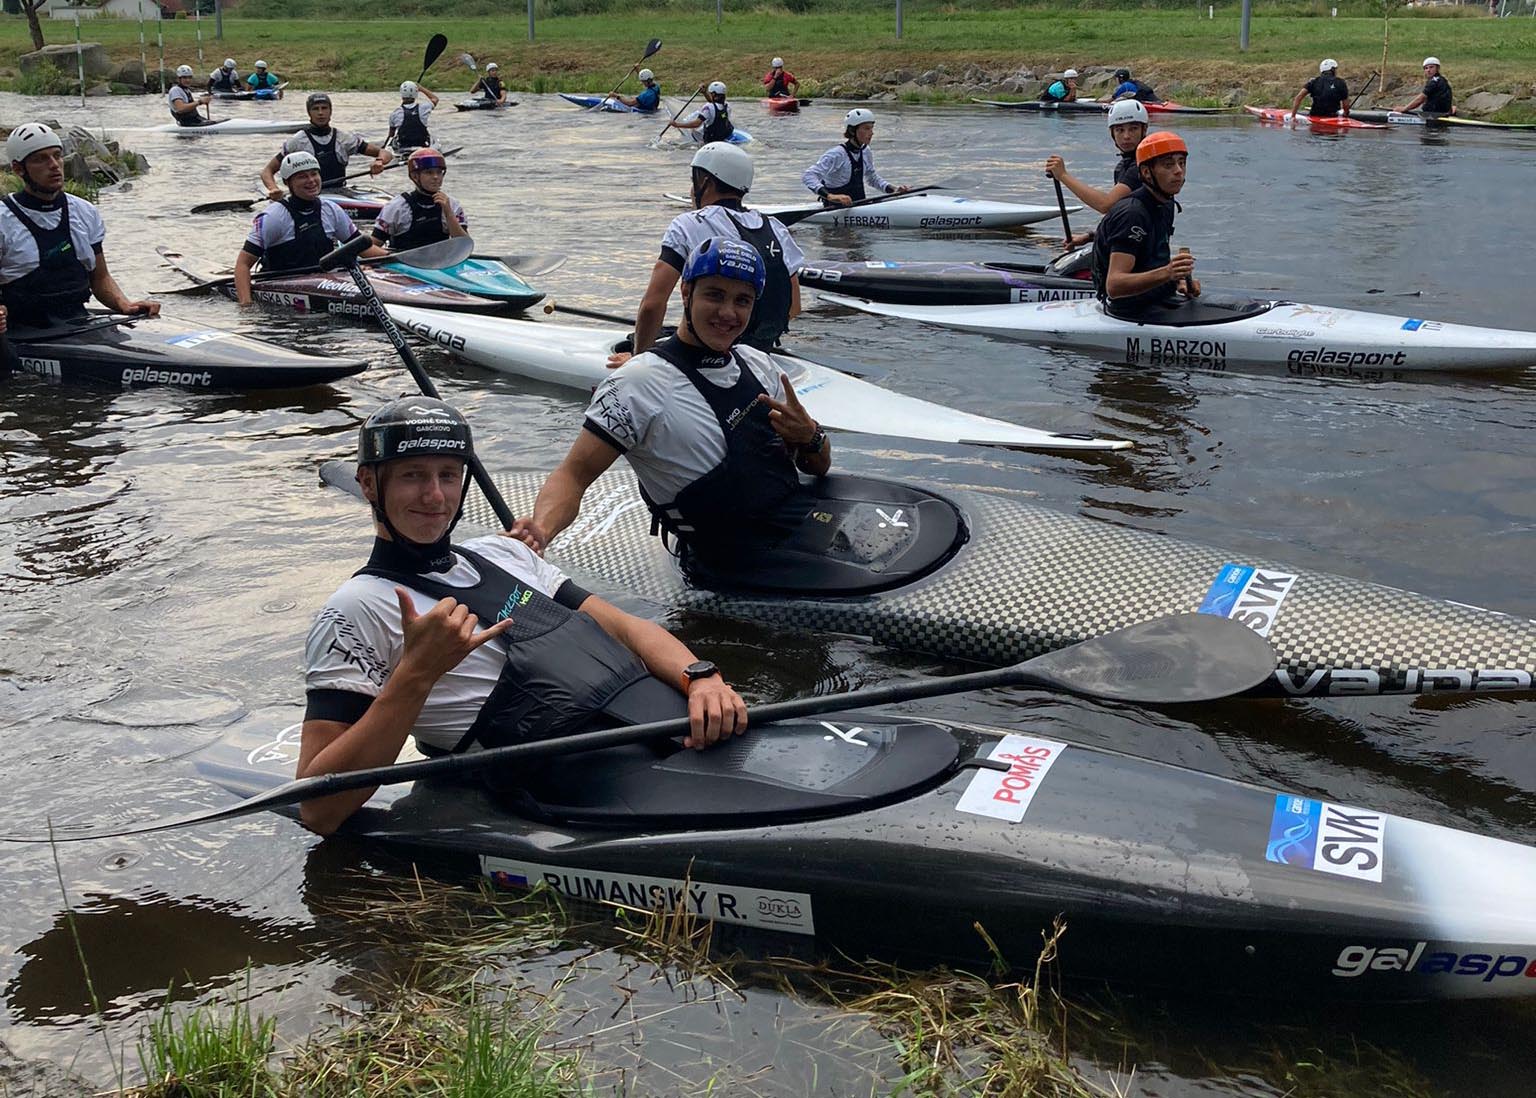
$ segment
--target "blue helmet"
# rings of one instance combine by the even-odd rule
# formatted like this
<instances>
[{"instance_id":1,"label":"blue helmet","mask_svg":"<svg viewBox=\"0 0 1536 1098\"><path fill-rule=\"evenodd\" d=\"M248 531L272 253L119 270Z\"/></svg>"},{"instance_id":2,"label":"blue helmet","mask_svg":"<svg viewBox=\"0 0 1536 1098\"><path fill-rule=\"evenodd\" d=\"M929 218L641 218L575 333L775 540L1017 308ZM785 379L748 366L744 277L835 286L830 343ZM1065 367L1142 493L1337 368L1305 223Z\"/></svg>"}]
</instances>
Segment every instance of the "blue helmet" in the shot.
<instances>
[{"instance_id":1,"label":"blue helmet","mask_svg":"<svg viewBox=\"0 0 1536 1098\"><path fill-rule=\"evenodd\" d=\"M738 240L710 238L696 247L689 256L683 270L681 280L686 284L707 276L717 276L753 284L755 293L761 295L766 285L767 275L766 265L756 248L749 244Z\"/></svg>"}]
</instances>

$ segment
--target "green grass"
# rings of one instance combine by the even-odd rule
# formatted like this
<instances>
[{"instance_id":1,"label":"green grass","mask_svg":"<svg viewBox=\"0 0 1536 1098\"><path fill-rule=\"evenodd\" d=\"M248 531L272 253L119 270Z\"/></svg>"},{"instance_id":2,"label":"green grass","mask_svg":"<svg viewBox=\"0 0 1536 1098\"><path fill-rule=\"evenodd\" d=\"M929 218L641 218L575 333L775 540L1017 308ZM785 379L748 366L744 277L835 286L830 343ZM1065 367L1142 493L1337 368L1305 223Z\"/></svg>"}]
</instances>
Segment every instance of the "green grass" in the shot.
<instances>
[{"instance_id":1,"label":"green grass","mask_svg":"<svg viewBox=\"0 0 1536 1098\"><path fill-rule=\"evenodd\" d=\"M138 1054L147 1082L141 1092L147 1098L236 1098L270 1098L276 1094L276 1081L268 1066L274 1047L276 1024L272 1019L254 1017L245 1001L237 999L227 1008L201 1007L178 1015L171 1004L173 988L161 1013L154 1019Z\"/></svg>"}]
</instances>

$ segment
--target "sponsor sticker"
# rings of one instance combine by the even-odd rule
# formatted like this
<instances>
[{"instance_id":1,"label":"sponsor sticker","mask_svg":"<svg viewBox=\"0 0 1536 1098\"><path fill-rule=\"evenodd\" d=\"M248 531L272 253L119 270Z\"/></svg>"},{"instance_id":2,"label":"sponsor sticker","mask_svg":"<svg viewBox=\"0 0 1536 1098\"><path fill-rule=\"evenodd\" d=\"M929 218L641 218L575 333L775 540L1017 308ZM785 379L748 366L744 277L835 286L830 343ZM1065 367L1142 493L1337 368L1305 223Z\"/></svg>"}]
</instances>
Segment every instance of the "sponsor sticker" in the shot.
<instances>
[{"instance_id":1,"label":"sponsor sticker","mask_svg":"<svg viewBox=\"0 0 1536 1098\"><path fill-rule=\"evenodd\" d=\"M1275 802L1265 860L1333 874L1356 880L1381 883L1387 818L1384 814L1278 793Z\"/></svg>"},{"instance_id":2,"label":"sponsor sticker","mask_svg":"<svg viewBox=\"0 0 1536 1098\"><path fill-rule=\"evenodd\" d=\"M994 744L987 758L1008 764L1009 770L978 769L957 803L957 810L1016 823L1022 820L1034 796L1054 762L1066 748L1064 743L1011 734Z\"/></svg>"},{"instance_id":3,"label":"sponsor sticker","mask_svg":"<svg viewBox=\"0 0 1536 1098\"><path fill-rule=\"evenodd\" d=\"M1297 575L1258 567L1228 563L1222 567L1208 591L1197 612L1229 618L1248 626L1261 636L1268 637L1283 603L1298 579Z\"/></svg>"},{"instance_id":4,"label":"sponsor sticker","mask_svg":"<svg viewBox=\"0 0 1536 1098\"><path fill-rule=\"evenodd\" d=\"M185 347L190 347L220 339L229 338L233 333L215 330L209 330L187 333L166 339L165 344Z\"/></svg>"},{"instance_id":5,"label":"sponsor sticker","mask_svg":"<svg viewBox=\"0 0 1536 1098\"><path fill-rule=\"evenodd\" d=\"M295 723L284 728L271 740L264 743L248 752L246 761L250 765L260 766L270 764L281 766L294 764L298 761L302 727L302 723Z\"/></svg>"},{"instance_id":6,"label":"sponsor sticker","mask_svg":"<svg viewBox=\"0 0 1536 1098\"><path fill-rule=\"evenodd\" d=\"M749 926L809 935L814 934L811 898L806 893L718 884L678 878L656 877L536 864L486 855L481 857L481 871L495 883L529 888L541 882L565 898L627 906L643 910L683 908L695 916L728 924Z\"/></svg>"}]
</instances>

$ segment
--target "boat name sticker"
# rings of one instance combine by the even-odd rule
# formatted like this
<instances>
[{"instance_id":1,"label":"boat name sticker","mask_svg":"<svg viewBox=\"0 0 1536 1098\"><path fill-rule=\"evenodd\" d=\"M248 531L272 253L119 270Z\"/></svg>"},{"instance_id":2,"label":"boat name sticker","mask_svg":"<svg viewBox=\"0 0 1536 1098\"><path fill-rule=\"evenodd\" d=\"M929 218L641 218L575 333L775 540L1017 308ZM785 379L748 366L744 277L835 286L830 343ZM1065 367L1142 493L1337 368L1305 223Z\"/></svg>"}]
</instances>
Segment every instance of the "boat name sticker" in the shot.
<instances>
[{"instance_id":1,"label":"boat name sticker","mask_svg":"<svg viewBox=\"0 0 1536 1098\"><path fill-rule=\"evenodd\" d=\"M1367 973L1393 972L1426 976L1440 975L1471 977L1486 985L1509 978L1536 979L1536 956L1481 952L1476 947L1466 952L1456 949L1445 949L1429 952L1431 943L1420 940L1411 947L1350 945L1342 949L1332 969L1332 975L1343 978L1356 978ZM1501 983L1498 988L1490 988L1487 994L1508 994L1504 989L1511 986Z\"/></svg>"},{"instance_id":2,"label":"boat name sticker","mask_svg":"<svg viewBox=\"0 0 1536 1098\"><path fill-rule=\"evenodd\" d=\"M1227 345L1225 341L1202 339L1168 338L1148 337L1144 348L1142 336L1126 337L1125 346L1125 360L1128 364L1225 366L1227 359Z\"/></svg>"},{"instance_id":3,"label":"boat name sticker","mask_svg":"<svg viewBox=\"0 0 1536 1098\"><path fill-rule=\"evenodd\" d=\"M1063 743L1010 734L993 745L987 757L991 760L1008 764L1008 770L978 769L956 805L958 811L985 816L1017 823L1022 820L1036 792L1054 762L1067 747Z\"/></svg>"},{"instance_id":4,"label":"boat name sticker","mask_svg":"<svg viewBox=\"0 0 1536 1098\"><path fill-rule=\"evenodd\" d=\"M1407 331L1433 331L1443 329L1443 324L1439 322L1427 321L1410 317L1401 325L1401 329Z\"/></svg>"},{"instance_id":5,"label":"boat name sticker","mask_svg":"<svg viewBox=\"0 0 1536 1098\"><path fill-rule=\"evenodd\" d=\"M230 338L234 333L216 330L201 331L186 333L165 339L165 344L185 347L191 347L215 340Z\"/></svg>"},{"instance_id":6,"label":"boat name sticker","mask_svg":"<svg viewBox=\"0 0 1536 1098\"><path fill-rule=\"evenodd\" d=\"M499 886L529 888L542 882L560 896L570 899L619 905L642 910L686 911L690 915L724 923L810 935L815 933L810 894L717 884L688 879L644 876L537 864L486 855L481 858L482 872Z\"/></svg>"},{"instance_id":7,"label":"boat name sticker","mask_svg":"<svg viewBox=\"0 0 1536 1098\"><path fill-rule=\"evenodd\" d=\"M1266 861L1298 866L1362 881L1381 883L1385 852L1384 846L1387 815L1286 794L1277 794L1275 801L1266 853Z\"/></svg>"},{"instance_id":8,"label":"boat name sticker","mask_svg":"<svg viewBox=\"0 0 1536 1098\"><path fill-rule=\"evenodd\" d=\"M1229 618L1247 626L1263 637L1268 637L1284 601L1299 577L1295 574L1230 563L1224 564L1208 590L1197 612Z\"/></svg>"}]
</instances>

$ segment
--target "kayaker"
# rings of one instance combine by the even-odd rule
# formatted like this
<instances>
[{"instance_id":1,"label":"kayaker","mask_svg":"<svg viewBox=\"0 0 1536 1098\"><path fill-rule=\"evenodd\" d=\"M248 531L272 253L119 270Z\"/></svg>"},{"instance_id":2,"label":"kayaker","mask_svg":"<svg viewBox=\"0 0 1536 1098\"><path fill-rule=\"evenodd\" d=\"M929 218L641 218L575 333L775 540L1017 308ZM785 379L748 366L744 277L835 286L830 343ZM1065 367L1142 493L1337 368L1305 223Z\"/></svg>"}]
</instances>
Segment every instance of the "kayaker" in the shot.
<instances>
[{"instance_id":1,"label":"kayaker","mask_svg":"<svg viewBox=\"0 0 1536 1098\"><path fill-rule=\"evenodd\" d=\"M1319 75L1311 79L1295 97L1292 108L1292 123L1296 121L1303 99L1311 96L1310 117L1323 117L1348 116L1350 105L1348 85L1337 74L1338 62L1330 58L1322 61L1319 66Z\"/></svg>"},{"instance_id":2,"label":"kayaker","mask_svg":"<svg viewBox=\"0 0 1536 1098\"><path fill-rule=\"evenodd\" d=\"M1040 94L1040 100L1044 102L1071 102L1077 100L1077 83L1079 72L1071 67L1064 71L1059 79L1048 84Z\"/></svg>"},{"instance_id":3,"label":"kayaker","mask_svg":"<svg viewBox=\"0 0 1536 1098\"><path fill-rule=\"evenodd\" d=\"M866 108L853 108L844 117L844 142L828 151L802 175L802 183L828 206L845 206L868 197L866 185L886 194L906 193L909 188L889 183L879 175L875 168L871 145L875 124L875 114Z\"/></svg>"},{"instance_id":4,"label":"kayaker","mask_svg":"<svg viewBox=\"0 0 1536 1098\"><path fill-rule=\"evenodd\" d=\"M1162 99L1158 97L1154 88L1134 79L1129 69L1122 68L1113 73L1116 84L1109 99L1116 101L1127 99L1134 99L1141 102L1162 103Z\"/></svg>"},{"instance_id":5,"label":"kayaker","mask_svg":"<svg viewBox=\"0 0 1536 1098\"><path fill-rule=\"evenodd\" d=\"M1113 103L1108 112L1108 129L1120 156L1114 166L1112 185L1108 190L1099 189L1067 173L1064 159L1058 155L1049 156L1044 166L1046 173L1063 184L1083 203L1102 215L1142 184L1136 160L1136 150L1148 132L1149 118L1145 106L1134 98ZM1065 244L1069 248L1081 246L1094 239L1094 231L1073 235Z\"/></svg>"},{"instance_id":6,"label":"kayaker","mask_svg":"<svg viewBox=\"0 0 1536 1098\"><path fill-rule=\"evenodd\" d=\"M639 70L638 77L643 89L633 97L615 93L613 98L634 109L649 113L654 112L659 108L662 90L650 68Z\"/></svg>"},{"instance_id":7,"label":"kayaker","mask_svg":"<svg viewBox=\"0 0 1536 1098\"><path fill-rule=\"evenodd\" d=\"M1423 67L1425 75L1425 83L1421 92L1405 106L1399 109L1405 113L1420 109L1427 114L1456 114L1451 86L1440 71L1440 60L1432 56L1424 58Z\"/></svg>"},{"instance_id":8,"label":"kayaker","mask_svg":"<svg viewBox=\"0 0 1536 1098\"><path fill-rule=\"evenodd\" d=\"M486 535L455 546L448 540L461 514L473 441L469 424L457 410L441 401L418 396L399 399L370 414L359 434L357 481L372 506L375 538L367 565L339 587L313 621L306 643L306 704L297 774L298 778L391 764L411 735L425 754L437 755L555 737L602 727L687 715L692 729L683 744L700 749L747 730L747 707L715 666L653 622L630 615L586 591L516 538ZM300 819L311 830L328 835L371 797L370 789L303 802Z\"/></svg>"},{"instance_id":9,"label":"kayaker","mask_svg":"<svg viewBox=\"0 0 1536 1098\"><path fill-rule=\"evenodd\" d=\"M307 97L306 108L311 124L286 140L280 149L262 169L261 180L270 199L276 201L284 197L277 175L281 161L288 153L308 152L319 162L324 188L343 186L350 157L359 153L374 158L369 174L376 175L393 159L393 153L387 148L375 145L360 136L331 126L332 104L329 94L316 91Z\"/></svg>"},{"instance_id":10,"label":"kayaker","mask_svg":"<svg viewBox=\"0 0 1536 1098\"><path fill-rule=\"evenodd\" d=\"M470 91L470 96L493 99L498 105L504 105L507 97L507 92L500 77L498 63L491 62L486 65L484 74L480 77Z\"/></svg>"},{"instance_id":11,"label":"kayaker","mask_svg":"<svg viewBox=\"0 0 1536 1098\"><path fill-rule=\"evenodd\" d=\"M783 58L774 56L771 63L771 68L762 80L769 98L789 98L797 96L798 82L794 75L785 70Z\"/></svg>"},{"instance_id":12,"label":"kayaker","mask_svg":"<svg viewBox=\"0 0 1536 1098\"><path fill-rule=\"evenodd\" d=\"M193 93L190 89L195 73L191 66L183 64L177 67L175 82L165 95L173 118L179 125L191 127L211 125L211 120L200 113L200 108L211 101L211 95L207 93Z\"/></svg>"},{"instance_id":13,"label":"kayaker","mask_svg":"<svg viewBox=\"0 0 1536 1098\"><path fill-rule=\"evenodd\" d=\"M390 128L385 144L397 149L413 149L431 146L432 142L426 123L429 116L438 104L438 97L428 89L408 79L399 86L401 105L392 112L389 119ZM424 98L426 102L420 103L418 98Z\"/></svg>"},{"instance_id":14,"label":"kayaker","mask_svg":"<svg viewBox=\"0 0 1536 1098\"><path fill-rule=\"evenodd\" d=\"M448 238L467 236L467 218L461 205L442 190L447 166L443 154L434 148L428 147L415 150L407 159L407 172L415 188L396 197L386 204L376 219L372 231L373 238L394 252L428 245Z\"/></svg>"},{"instance_id":15,"label":"kayaker","mask_svg":"<svg viewBox=\"0 0 1536 1098\"><path fill-rule=\"evenodd\" d=\"M1112 315L1134 318L1154 307L1178 303L1180 294L1190 297L1198 296L1201 286L1193 277L1194 257L1187 251L1170 255L1177 195L1185 184L1187 145L1176 133L1161 131L1146 136L1135 153L1142 184L1115 204L1096 229L1093 257L1093 277L1098 296Z\"/></svg>"},{"instance_id":16,"label":"kayaker","mask_svg":"<svg viewBox=\"0 0 1536 1098\"><path fill-rule=\"evenodd\" d=\"M103 250L105 228L98 209L87 200L65 193L64 151L62 141L52 129L38 121L18 125L4 143L9 168L22 184L21 190L0 200L0 301L10 324L43 329L80 318L91 296L115 313L155 317L161 312L159 302L129 299L110 274Z\"/></svg>"},{"instance_id":17,"label":"kayaker","mask_svg":"<svg viewBox=\"0 0 1536 1098\"><path fill-rule=\"evenodd\" d=\"M220 67L208 76L208 91L213 92L234 93L241 90L241 78L237 70L236 63L233 58L226 58Z\"/></svg>"},{"instance_id":18,"label":"kayaker","mask_svg":"<svg viewBox=\"0 0 1536 1098\"><path fill-rule=\"evenodd\" d=\"M278 77L269 71L267 62L263 60L257 60L254 67L255 71L247 78L247 85L254 91L274 91L277 98L282 98L282 89Z\"/></svg>"},{"instance_id":19,"label":"kayaker","mask_svg":"<svg viewBox=\"0 0 1536 1098\"><path fill-rule=\"evenodd\" d=\"M258 262L266 272L313 269L326 254L358 233L353 221L341 206L322 196L321 171L317 158L306 150L286 153L279 166L280 177L290 190L289 196L274 202L255 216L251 229L236 260L234 278L238 302L243 305L251 304L251 275ZM386 256L384 248L372 244L362 256Z\"/></svg>"},{"instance_id":20,"label":"kayaker","mask_svg":"<svg viewBox=\"0 0 1536 1098\"><path fill-rule=\"evenodd\" d=\"M674 218L663 236L659 255L637 312L633 345L637 353L650 349L660 336L669 300L692 252L707 239L738 239L753 246L766 263L766 284L741 342L763 351L770 350L800 311L799 272L805 257L787 228L776 220L741 205L752 184L754 171L752 159L743 149L720 141L701 147L691 160L691 193L695 209ZM609 359L610 366L620 365L631 356L620 352Z\"/></svg>"},{"instance_id":21,"label":"kayaker","mask_svg":"<svg viewBox=\"0 0 1536 1098\"><path fill-rule=\"evenodd\" d=\"M540 491L531 518L515 523L511 533L539 552L577 517L582 497L592 483L622 455L632 468L653 518L653 528L677 544L684 568L694 577L722 568L751 575L753 555L792 549L821 552L814 544L825 533L814 519L815 498L799 476L824 477L831 468L831 447L826 434L800 403L789 382L766 353L737 344L766 281L766 266L756 249L736 239L706 240L691 252L682 275L684 318L675 335L618 369L596 389L577 441Z\"/></svg>"},{"instance_id":22,"label":"kayaker","mask_svg":"<svg viewBox=\"0 0 1536 1098\"><path fill-rule=\"evenodd\" d=\"M697 141L703 144L728 141L734 132L734 126L730 118L730 111L726 98L727 88L723 82L717 80L699 88L699 92L705 95L707 101L687 119L682 121L672 120L667 125L682 130L697 131L690 135Z\"/></svg>"}]
</instances>

